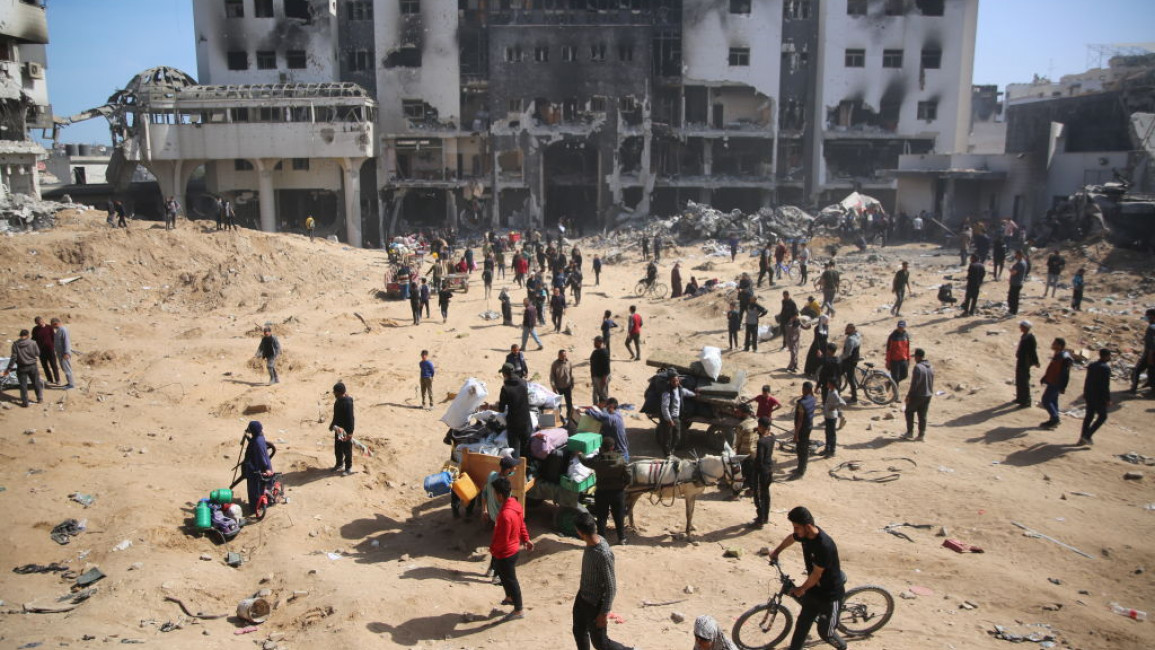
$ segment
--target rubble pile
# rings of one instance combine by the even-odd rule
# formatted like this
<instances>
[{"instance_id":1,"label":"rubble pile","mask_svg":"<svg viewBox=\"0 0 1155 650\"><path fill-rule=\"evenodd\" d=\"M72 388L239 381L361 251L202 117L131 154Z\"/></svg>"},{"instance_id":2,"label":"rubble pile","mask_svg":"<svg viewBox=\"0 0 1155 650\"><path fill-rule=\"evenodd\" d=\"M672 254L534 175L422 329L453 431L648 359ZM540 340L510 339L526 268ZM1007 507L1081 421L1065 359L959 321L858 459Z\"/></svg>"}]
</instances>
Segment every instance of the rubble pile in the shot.
<instances>
[{"instance_id":1,"label":"rubble pile","mask_svg":"<svg viewBox=\"0 0 1155 650\"><path fill-rule=\"evenodd\" d=\"M81 207L74 203L64 203L41 200L32 196L20 194L9 194L0 198L0 232L24 232L30 230L40 230L52 228L55 224L55 214L61 210Z\"/></svg>"},{"instance_id":2,"label":"rubble pile","mask_svg":"<svg viewBox=\"0 0 1155 650\"><path fill-rule=\"evenodd\" d=\"M813 217L795 206L782 206L775 208L762 208L757 213L745 214L736 209L729 212L723 212L708 205L689 201L681 214L652 223L649 228L683 243L706 239L726 240L733 236L746 240L776 236L787 238L807 237L812 234Z\"/></svg>"}]
</instances>

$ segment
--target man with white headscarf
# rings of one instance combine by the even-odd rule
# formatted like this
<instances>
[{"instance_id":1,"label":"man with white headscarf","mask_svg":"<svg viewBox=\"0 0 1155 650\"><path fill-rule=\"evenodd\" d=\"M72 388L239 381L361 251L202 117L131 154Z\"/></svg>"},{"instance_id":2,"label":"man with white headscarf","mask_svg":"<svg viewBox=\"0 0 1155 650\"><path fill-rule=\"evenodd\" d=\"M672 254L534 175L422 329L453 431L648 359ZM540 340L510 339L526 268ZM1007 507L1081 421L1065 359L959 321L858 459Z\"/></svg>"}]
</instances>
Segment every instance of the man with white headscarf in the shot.
<instances>
[{"instance_id":1,"label":"man with white headscarf","mask_svg":"<svg viewBox=\"0 0 1155 650\"><path fill-rule=\"evenodd\" d=\"M737 646L727 638L714 618L708 615L701 615L695 621L694 627L695 643L694 650L737 650Z\"/></svg>"}]
</instances>

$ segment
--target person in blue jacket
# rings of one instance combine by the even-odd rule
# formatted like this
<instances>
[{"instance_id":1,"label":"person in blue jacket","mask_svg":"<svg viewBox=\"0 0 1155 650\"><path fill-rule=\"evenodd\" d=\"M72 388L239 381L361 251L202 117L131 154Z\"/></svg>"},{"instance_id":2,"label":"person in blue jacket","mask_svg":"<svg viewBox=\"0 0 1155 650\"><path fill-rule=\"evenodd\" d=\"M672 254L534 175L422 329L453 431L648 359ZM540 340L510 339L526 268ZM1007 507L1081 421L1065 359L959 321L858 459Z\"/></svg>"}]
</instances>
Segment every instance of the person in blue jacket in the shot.
<instances>
[{"instance_id":1,"label":"person in blue jacket","mask_svg":"<svg viewBox=\"0 0 1155 650\"><path fill-rule=\"evenodd\" d=\"M256 505L263 489L264 478L272 475L273 471L266 441L263 435L263 425L258 421L251 421L245 431L250 436L248 442L242 468L247 484L248 505L255 515Z\"/></svg>"}]
</instances>

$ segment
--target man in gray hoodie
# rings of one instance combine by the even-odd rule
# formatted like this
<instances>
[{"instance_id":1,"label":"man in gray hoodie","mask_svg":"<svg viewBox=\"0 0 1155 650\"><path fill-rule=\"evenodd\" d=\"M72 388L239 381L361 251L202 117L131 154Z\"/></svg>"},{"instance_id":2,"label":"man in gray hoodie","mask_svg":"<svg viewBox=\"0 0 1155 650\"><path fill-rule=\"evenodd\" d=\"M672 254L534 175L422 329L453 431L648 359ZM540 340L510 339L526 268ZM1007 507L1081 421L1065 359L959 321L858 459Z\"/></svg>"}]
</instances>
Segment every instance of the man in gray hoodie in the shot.
<instances>
[{"instance_id":1,"label":"man in gray hoodie","mask_svg":"<svg viewBox=\"0 0 1155 650\"><path fill-rule=\"evenodd\" d=\"M52 318L50 323L54 331L54 344L55 352L59 360L60 368L64 374L66 382L61 388L67 390L75 387L71 364L71 353L72 355L70 334L67 328L63 326L59 318Z\"/></svg>"},{"instance_id":2,"label":"man in gray hoodie","mask_svg":"<svg viewBox=\"0 0 1155 650\"><path fill-rule=\"evenodd\" d=\"M18 340L13 342L8 366L2 373L6 378L14 368L17 372L21 397L21 406L27 408L29 404L28 395L28 384L31 383L35 391L38 403L43 402L43 385L41 381L38 366L39 356L39 348L35 341L31 340L29 330L25 329L20 331Z\"/></svg>"}]
</instances>

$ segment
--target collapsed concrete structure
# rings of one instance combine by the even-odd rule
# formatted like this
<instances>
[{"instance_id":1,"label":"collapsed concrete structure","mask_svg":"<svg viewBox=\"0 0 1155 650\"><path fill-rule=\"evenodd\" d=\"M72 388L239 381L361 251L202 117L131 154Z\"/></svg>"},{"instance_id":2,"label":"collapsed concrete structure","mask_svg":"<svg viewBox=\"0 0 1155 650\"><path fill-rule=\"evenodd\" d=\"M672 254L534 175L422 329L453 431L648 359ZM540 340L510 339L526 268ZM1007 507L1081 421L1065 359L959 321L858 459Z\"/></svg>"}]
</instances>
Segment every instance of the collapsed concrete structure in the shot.
<instances>
[{"instance_id":1,"label":"collapsed concrete structure","mask_svg":"<svg viewBox=\"0 0 1155 650\"><path fill-rule=\"evenodd\" d=\"M30 129L52 127L52 110L48 100L46 76L47 62L45 45L49 42L44 4L30 0L0 0L0 200L9 193L30 195L39 198L38 162L46 156L46 150L27 136Z\"/></svg>"},{"instance_id":2,"label":"collapsed concrete structure","mask_svg":"<svg viewBox=\"0 0 1155 650\"><path fill-rule=\"evenodd\" d=\"M551 225L564 217L587 230L613 225L621 214L676 214L691 200L750 214L775 204L827 204L858 188L892 202L894 182L877 171L896 167L900 152L954 151L966 139L978 0L632 0L628 3L515 0L487 3L476 0L208 0L194 3L199 81L214 90L153 93L124 148L126 160L140 160L178 195L188 171L202 163L216 192L233 192L241 209L255 202L265 229L272 213L293 225L304 215L286 214L288 199L268 208L266 198L297 188L316 198L342 191L344 208L316 204L316 217L343 212L346 238L352 245L379 244L400 227L519 227ZM376 106L366 103L357 127L370 143L339 155L310 156L297 146L312 141L269 123L302 121L295 111L329 101L324 95L306 100L304 84L356 84ZM285 160L295 166L268 184ZM273 87L294 95L279 104ZM235 146L218 148L207 141L226 139Z\"/></svg>"}]
</instances>

